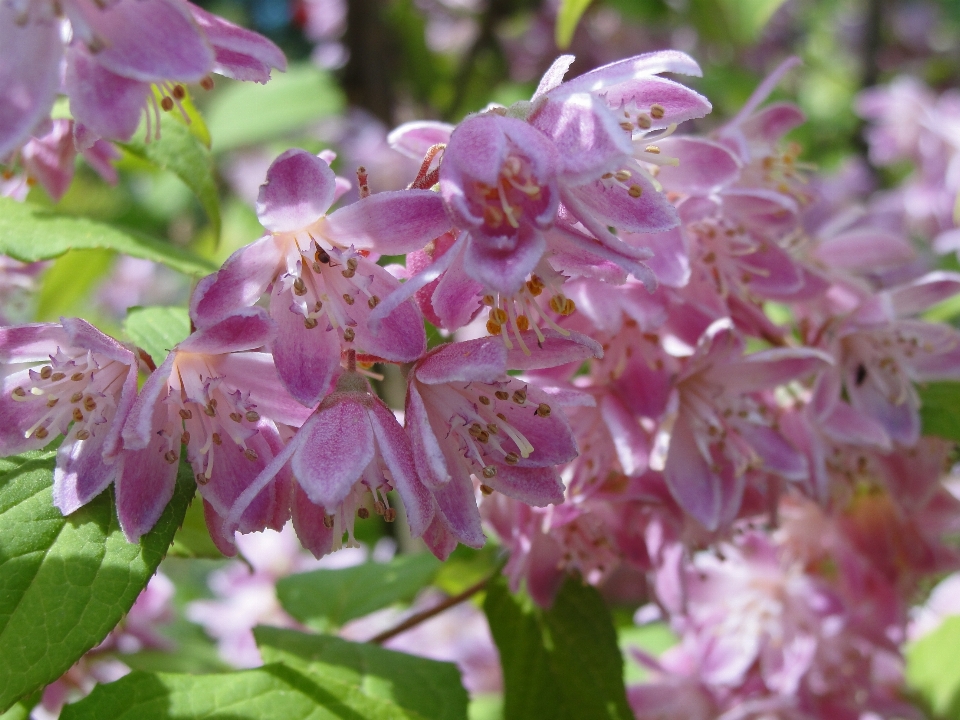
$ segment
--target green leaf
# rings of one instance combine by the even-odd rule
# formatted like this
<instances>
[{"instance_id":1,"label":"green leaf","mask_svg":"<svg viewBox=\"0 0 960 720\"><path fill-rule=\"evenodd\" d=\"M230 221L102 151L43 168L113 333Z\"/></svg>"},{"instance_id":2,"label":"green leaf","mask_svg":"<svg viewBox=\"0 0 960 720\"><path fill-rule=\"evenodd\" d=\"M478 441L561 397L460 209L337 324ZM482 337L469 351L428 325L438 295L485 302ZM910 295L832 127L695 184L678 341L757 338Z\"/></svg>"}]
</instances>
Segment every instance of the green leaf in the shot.
<instances>
[{"instance_id":1,"label":"green leaf","mask_svg":"<svg viewBox=\"0 0 960 720\"><path fill-rule=\"evenodd\" d=\"M30 203L21 203L9 198L0 198L0 252L25 262L31 262L59 257L70 250L98 248L117 251L128 255L161 263L186 274L199 275L209 274L217 269L211 262L181 248L137 232L88 218L65 215Z\"/></svg>"},{"instance_id":2,"label":"green leaf","mask_svg":"<svg viewBox=\"0 0 960 720\"><path fill-rule=\"evenodd\" d=\"M906 655L906 677L908 684L918 692L935 715L942 718L960 718L960 663L957 663L957 649L960 645L960 616L951 616L946 619L940 627L907 648Z\"/></svg>"},{"instance_id":3,"label":"green leaf","mask_svg":"<svg viewBox=\"0 0 960 720\"><path fill-rule=\"evenodd\" d=\"M323 631L395 603L412 599L416 592L429 583L442 564L428 552L410 555L400 555L387 564L370 562L357 566L335 570L323 569L282 578L277 584L277 594L281 604L288 613L309 626Z\"/></svg>"},{"instance_id":4,"label":"green leaf","mask_svg":"<svg viewBox=\"0 0 960 720\"><path fill-rule=\"evenodd\" d=\"M254 632L265 663L280 662L311 678L325 688L344 687L343 696L359 693L400 710L398 717L425 718L432 720L466 720L468 697L461 683L459 670L455 665L388 650L372 644L350 642L331 635L312 635L270 627L257 627Z\"/></svg>"},{"instance_id":5,"label":"green leaf","mask_svg":"<svg viewBox=\"0 0 960 720\"><path fill-rule=\"evenodd\" d=\"M720 7L727 19L727 23L734 40L742 44L748 44L756 41L769 20L779 7L783 4L784 0L719 0Z\"/></svg>"},{"instance_id":6,"label":"green leaf","mask_svg":"<svg viewBox=\"0 0 960 720\"><path fill-rule=\"evenodd\" d=\"M169 554L176 557L188 558L221 559L225 557L213 542L208 531L203 512L203 503L199 500L192 503L187 511L183 524L176 534L173 543L170 547Z\"/></svg>"},{"instance_id":7,"label":"green leaf","mask_svg":"<svg viewBox=\"0 0 960 720\"><path fill-rule=\"evenodd\" d=\"M922 423L923 435L935 435L946 439L960 442L960 382L935 382L919 385L918 391L921 403L920 413Z\"/></svg>"},{"instance_id":8,"label":"green leaf","mask_svg":"<svg viewBox=\"0 0 960 720\"><path fill-rule=\"evenodd\" d=\"M577 26L582 16L592 0L561 0L555 30L555 41L559 49L566 49L570 44Z\"/></svg>"},{"instance_id":9,"label":"green leaf","mask_svg":"<svg viewBox=\"0 0 960 720\"><path fill-rule=\"evenodd\" d=\"M40 321L55 321L62 315L74 313L78 301L89 293L96 284L111 269L115 253L109 250L92 249L70 251L55 260L53 264L44 274L36 311L36 319Z\"/></svg>"},{"instance_id":10,"label":"green leaf","mask_svg":"<svg viewBox=\"0 0 960 720\"><path fill-rule=\"evenodd\" d=\"M239 147L276 139L321 118L339 113L344 104L341 93L332 78L311 63L292 64L286 73L275 75L267 85L235 82L224 87L211 101L207 115L208 126L213 140L213 152L219 153Z\"/></svg>"},{"instance_id":11,"label":"green leaf","mask_svg":"<svg viewBox=\"0 0 960 720\"><path fill-rule=\"evenodd\" d=\"M133 342L148 353L157 365L163 362L170 350L190 334L190 319L186 308L173 306L152 306L148 307L135 307L130 309L124 323L124 331Z\"/></svg>"},{"instance_id":12,"label":"green leaf","mask_svg":"<svg viewBox=\"0 0 960 720\"><path fill-rule=\"evenodd\" d=\"M623 665L611 616L598 592L573 577L567 580L549 610L538 608L527 595L511 595L502 576L488 586L484 607L501 659L504 676L504 720L627 720L633 717L627 702L623 679Z\"/></svg>"},{"instance_id":13,"label":"green leaf","mask_svg":"<svg viewBox=\"0 0 960 720\"><path fill-rule=\"evenodd\" d=\"M210 220L215 236L219 237L220 225L219 193L215 179L214 163L208 146L204 144L204 137L209 141L209 135L204 127L200 137L183 120L179 112L175 110L161 114L161 134L159 138L147 138L145 127L141 127L130 142L120 145L130 153L148 161L161 169L170 171L183 181L196 196Z\"/></svg>"},{"instance_id":14,"label":"green leaf","mask_svg":"<svg viewBox=\"0 0 960 720\"><path fill-rule=\"evenodd\" d=\"M52 480L56 451L50 448L0 460L0 711L62 675L84 653L99 643L126 613L157 568L196 488L187 463L181 465L174 496L154 529L134 545L127 542L120 531L110 490L65 519L52 504Z\"/></svg>"}]
</instances>

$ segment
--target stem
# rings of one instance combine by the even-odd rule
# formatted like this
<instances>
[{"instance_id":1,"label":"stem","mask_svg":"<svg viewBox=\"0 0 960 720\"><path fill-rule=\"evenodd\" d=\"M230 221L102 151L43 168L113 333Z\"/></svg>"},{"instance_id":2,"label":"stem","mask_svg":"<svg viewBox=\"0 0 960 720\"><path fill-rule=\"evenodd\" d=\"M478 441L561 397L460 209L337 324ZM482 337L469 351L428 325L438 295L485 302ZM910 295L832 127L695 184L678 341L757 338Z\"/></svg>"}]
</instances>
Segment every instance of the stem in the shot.
<instances>
[{"instance_id":1,"label":"stem","mask_svg":"<svg viewBox=\"0 0 960 720\"><path fill-rule=\"evenodd\" d=\"M461 603L484 589L494 576L489 576L456 595L447 598L432 608L417 613L391 628L371 638L368 642L379 645L452 607Z\"/></svg>"}]
</instances>

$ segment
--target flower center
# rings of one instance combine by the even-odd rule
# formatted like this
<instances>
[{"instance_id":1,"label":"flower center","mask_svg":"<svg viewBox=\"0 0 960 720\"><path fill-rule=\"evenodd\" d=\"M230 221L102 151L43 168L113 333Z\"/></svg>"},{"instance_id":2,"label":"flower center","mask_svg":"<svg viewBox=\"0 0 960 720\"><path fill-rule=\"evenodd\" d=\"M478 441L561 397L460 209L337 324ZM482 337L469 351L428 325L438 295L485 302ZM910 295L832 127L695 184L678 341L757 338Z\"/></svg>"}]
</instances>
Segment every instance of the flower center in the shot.
<instances>
[{"instance_id":1,"label":"flower center","mask_svg":"<svg viewBox=\"0 0 960 720\"><path fill-rule=\"evenodd\" d=\"M500 232L505 224L514 229L518 229L525 212L531 215L539 214L536 207L531 207L531 203L542 204L543 196L542 189L527 160L516 154L510 154L502 164L496 184L492 186L482 182L475 183L475 196L482 208L482 216L489 230Z\"/></svg>"},{"instance_id":2,"label":"flower center","mask_svg":"<svg viewBox=\"0 0 960 720\"><path fill-rule=\"evenodd\" d=\"M512 350L513 344L510 338L511 330L523 352L527 355L532 354L520 334L532 328L541 344L545 338L538 323L543 323L565 336L569 332L558 326L540 304L545 292L550 299L548 303L550 310L562 316L572 315L576 308L574 301L563 294L561 290L564 278L550 267L545 261L541 260L536 269L519 292L509 296L500 293L483 295L483 304L490 307L486 329L492 335L501 335L506 346Z\"/></svg>"}]
</instances>

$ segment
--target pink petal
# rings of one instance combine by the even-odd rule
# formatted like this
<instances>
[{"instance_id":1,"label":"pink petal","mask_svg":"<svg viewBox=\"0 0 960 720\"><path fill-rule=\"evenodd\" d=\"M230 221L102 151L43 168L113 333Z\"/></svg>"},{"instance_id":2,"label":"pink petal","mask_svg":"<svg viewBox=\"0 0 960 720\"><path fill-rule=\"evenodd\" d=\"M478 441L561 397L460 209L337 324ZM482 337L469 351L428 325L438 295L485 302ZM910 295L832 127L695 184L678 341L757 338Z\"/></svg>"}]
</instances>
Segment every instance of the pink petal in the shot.
<instances>
[{"instance_id":1,"label":"pink petal","mask_svg":"<svg viewBox=\"0 0 960 720\"><path fill-rule=\"evenodd\" d=\"M270 79L270 72L273 67L285 72L287 66L284 54L276 45L261 35L233 24L188 2L187 6L195 21L202 30L213 47L215 52L214 72L238 80L265 83Z\"/></svg>"},{"instance_id":2,"label":"pink petal","mask_svg":"<svg viewBox=\"0 0 960 720\"><path fill-rule=\"evenodd\" d=\"M434 323L449 331L453 331L468 324L482 310L481 297L483 293L483 286L474 280L467 274L461 257L458 261L453 262L437 283L429 301L439 323Z\"/></svg>"},{"instance_id":3,"label":"pink petal","mask_svg":"<svg viewBox=\"0 0 960 720\"><path fill-rule=\"evenodd\" d=\"M604 355L601 345L590 337L574 331L569 331L564 335L550 328L545 328L541 331L545 339L539 343L531 330L523 334L527 345L533 351L528 355L517 346L507 351L506 366L509 369L532 370L550 368L571 363L579 363L590 358L600 358ZM500 343L499 338L493 341Z\"/></svg>"},{"instance_id":4,"label":"pink petal","mask_svg":"<svg viewBox=\"0 0 960 720\"><path fill-rule=\"evenodd\" d=\"M424 533L421 538L435 556L442 561L446 560L458 545L458 539L447 527L443 519L441 514L437 513L430 525Z\"/></svg>"},{"instance_id":5,"label":"pink petal","mask_svg":"<svg viewBox=\"0 0 960 720\"><path fill-rule=\"evenodd\" d=\"M630 138L619 125L618 121L602 101L592 95L580 93L557 99L548 99L531 118L531 124L553 141L559 154L561 173L566 184L579 184L596 180L604 173L619 170L631 155L633 150Z\"/></svg>"},{"instance_id":6,"label":"pink petal","mask_svg":"<svg viewBox=\"0 0 960 720\"><path fill-rule=\"evenodd\" d=\"M530 468L513 467L497 464L497 474L492 478L485 478L483 482L496 491L514 499L535 507L542 507L552 504L560 504L564 502L564 487L556 467Z\"/></svg>"},{"instance_id":7,"label":"pink petal","mask_svg":"<svg viewBox=\"0 0 960 720\"><path fill-rule=\"evenodd\" d=\"M25 23L18 22L18 15L24 11L14 3L2 3L0 7L0 46L3 50L3 60L0 64L0 158L5 158L20 145L28 140L35 127L49 115L60 84L60 63L62 56L62 42L60 38L60 25L56 19L32 20Z\"/></svg>"},{"instance_id":8,"label":"pink petal","mask_svg":"<svg viewBox=\"0 0 960 720\"><path fill-rule=\"evenodd\" d=\"M850 230L824 240L814 249L814 256L830 268L861 272L868 272L872 270L897 267L913 260L916 255L916 251L908 240L901 235L878 228L870 227Z\"/></svg>"},{"instance_id":9,"label":"pink petal","mask_svg":"<svg viewBox=\"0 0 960 720\"><path fill-rule=\"evenodd\" d=\"M34 138L25 144L21 152L21 160L28 176L35 178L44 188L55 202L59 202L72 181L76 154L73 138L72 123L67 120L53 120L52 130L41 138Z\"/></svg>"},{"instance_id":10,"label":"pink petal","mask_svg":"<svg viewBox=\"0 0 960 720\"><path fill-rule=\"evenodd\" d=\"M90 501L106 488L115 478L118 468L117 464L108 465L103 458L104 439L107 435L102 429L86 440L79 440L72 436L66 437L57 452L57 463L54 473L53 498L54 505L65 515L70 514Z\"/></svg>"},{"instance_id":11,"label":"pink petal","mask_svg":"<svg viewBox=\"0 0 960 720\"><path fill-rule=\"evenodd\" d=\"M713 367L709 371L709 379L731 393L742 393L769 389L823 370L834 363L833 358L824 352L810 348L775 348L746 355L741 360Z\"/></svg>"},{"instance_id":12,"label":"pink petal","mask_svg":"<svg viewBox=\"0 0 960 720\"><path fill-rule=\"evenodd\" d=\"M301 429L302 443L292 460L292 470L311 502L329 508L336 508L342 503L375 455L373 430L366 409L354 399L336 393L328 397L329 405L315 414Z\"/></svg>"},{"instance_id":13,"label":"pink petal","mask_svg":"<svg viewBox=\"0 0 960 720\"><path fill-rule=\"evenodd\" d=\"M311 329L305 328L303 316L289 307L290 293L283 291L278 282L270 303L270 312L278 328L277 336L272 345L272 352L277 371L287 391L302 404L313 408L328 391L334 375L340 369L341 353L340 337L337 332L321 324Z\"/></svg>"},{"instance_id":14,"label":"pink petal","mask_svg":"<svg viewBox=\"0 0 960 720\"><path fill-rule=\"evenodd\" d=\"M435 145L448 143L454 126L449 124L435 121L415 121L401 125L388 134L387 141L391 148L410 158L417 160L422 160L430 148Z\"/></svg>"},{"instance_id":15,"label":"pink petal","mask_svg":"<svg viewBox=\"0 0 960 720\"><path fill-rule=\"evenodd\" d=\"M235 531L225 531L225 525L224 518L217 513L209 502L201 498L205 523L209 534L215 546L221 553L227 557L234 557L237 553L237 548L235 538Z\"/></svg>"},{"instance_id":16,"label":"pink petal","mask_svg":"<svg viewBox=\"0 0 960 720\"><path fill-rule=\"evenodd\" d=\"M7 456L42 448L51 442L52 437L40 438L33 432L28 439L25 435L49 412L44 397L33 395L28 392L24 400L20 401L14 400L12 393L18 387L29 388L32 384L27 369L4 377L0 383L0 455Z\"/></svg>"},{"instance_id":17,"label":"pink petal","mask_svg":"<svg viewBox=\"0 0 960 720\"><path fill-rule=\"evenodd\" d=\"M806 122L806 117L800 108L791 103L773 103L756 112L753 116L746 119L739 128L746 137L752 140L762 140L768 143L773 143L779 140L788 132Z\"/></svg>"},{"instance_id":18,"label":"pink petal","mask_svg":"<svg viewBox=\"0 0 960 720\"><path fill-rule=\"evenodd\" d=\"M302 545L318 559L332 551L334 536L334 530L325 526L325 520L327 514L325 507L312 503L299 484L295 484L292 506L292 516L294 528Z\"/></svg>"},{"instance_id":19,"label":"pink petal","mask_svg":"<svg viewBox=\"0 0 960 720\"><path fill-rule=\"evenodd\" d=\"M739 177L741 163L728 149L716 142L701 138L674 136L661 140L656 143L664 156L677 158L680 165L662 165L656 178L666 189L689 194L706 194L715 189L733 182Z\"/></svg>"},{"instance_id":20,"label":"pink petal","mask_svg":"<svg viewBox=\"0 0 960 720\"><path fill-rule=\"evenodd\" d=\"M640 475L648 469L650 449L650 440L640 426L638 418L629 413L626 407L614 396L605 393L600 402L601 415L611 435L623 472L629 476Z\"/></svg>"},{"instance_id":21,"label":"pink petal","mask_svg":"<svg viewBox=\"0 0 960 720\"><path fill-rule=\"evenodd\" d=\"M616 85L639 80L646 80L650 76L665 72L701 77L702 73L698 65L690 56L678 51L667 50L642 54L610 63L563 83L561 91L565 93L576 92L599 92Z\"/></svg>"},{"instance_id":22,"label":"pink petal","mask_svg":"<svg viewBox=\"0 0 960 720\"><path fill-rule=\"evenodd\" d=\"M653 254L646 262L659 283L669 287L678 288L684 287L689 281L691 271L688 250L684 236L678 227L664 232L650 235L646 234L634 236L626 232L620 235L624 242L635 247L645 247L651 249Z\"/></svg>"},{"instance_id":23,"label":"pink petal","mask_svg":"<svg viewBox=\"0 0 960 720\"><path fill-rule=\"evenodd\" d=\"M351 308L357 324L354 328L356 345L367 352L391 361L408 362L418 359L426 350L426 337L422 316L414 302L401 303L388 317L384 318L375 331L371 327L370 320L373 314L368 303L362 300ZM361 257L357 270L357 275L365 275L371 279L366 291L382 300L402 290L399 282L383 268L372 261Z\"/></svg>"},{"instance_id":24,"label":"pink petal","mask_svg":"<svg viewBox=\"0 0 960 720\"><path fill-rule=\"evenodd\" d=\"M624 232L641 233L661 232L676 227L680 222L675 208L668 202L663 194L658 192L647 179L636 174L628 183L641 187L641 194L638 198L630 195L628 189L618 184L607 185L602 181L566 188L563 196L565 202L571 195L578 200L577 206L568 206L572 213L589 227L579 211L581 207L590 213L592 222L614 227Z\"/></svg>"},{"instance_id":25,"label":"pink petal","mask_svg":"<svg viewBox=\"0 0 960 720\"><path fill-rule=\"evenodd\" d=\"M459 540L469 546L476 548L482 547L486 539L482 530L480 515L475 498L473 484L467 476L456 473L450 482L433 491L439 511L434 519L441 518L445 526L450 529Z\"/></svg>"},{"instance_id":26,"label":"pink petal","mask_svg":"<svg viewBox=\"0 0 960 720\"><path fill-rule=\"evenodd\" d=\"M373 249L382 254L401 254L419 249L451 228L452 224L444 208L443 201L437 193L426 190L404 190L400 191L376 193L340 209L328 216L323 233L340 244Z\"/></svg>"},{"instance_id":27,"label":"pink petal","mask_svg":"<svg viewBox=\"0 0 960 720\"><path fill-rule=\"evenodd\" d=\"M487 289L509 295L517 293L546 251L546 242L541 232L522 224L516 236L517 241L515 246L506 250L499 250L487 239L474 233L470 234L464 256L464 266L467 274Z\"/></svg>"},{"instance_id":28,"label":"pink petal","mask_svg":"<svg viewBox=\"0 0 960 720\"><path fill-rule=\"evenodd\" d=\"M218 271L202 279L191 297L190 316L197 327L205 327L222 319L236 310L256 304L276 274L284 257L277 242L272 235L268 235L235 251L224 263Z\"/></svg>"},{"instance_id":29,"label":"pink petal","mask_svg":"<svg viewBox=\"0 0 960 720\"><path fill-rule=\"evenodd\" d=\"M0 327L0 363L9 364L46 361L52 355L56 354L58 347L67 348L72 344L62 325L50 323L39 323L5 327Z\"/></svg>"},{"instance_id":30,"label":"pink petal","mask_svg":"<svg viewBox=\"0 0 960 720\"><path fill-rule=\"evenodd\" d=\"M170 0L136 0L136 2L122 1L100 6L93 3L70 3L67 10L83 17L78 26L90 28L103 47L96 55L96 62L117 75L147 83L167 81L197 82L210 72L214 59L213 51L184 4Z\"/></svg>"},{"instance_id":31,"label":"pink petal","mask_svg":"<svg viewBox=\"0 0 960 720\"><path fill-rule=\"evenodd\" d=\"M294 232L305 228L319 220L326 212L332 203L336 185L334 173L325 161L304 150L294 148L284 152L273 161L267 172L266 181L260 187L257 203L257 214L262 225L272 232Z\"/></svg>"},{"instance_id":32,"label":"pink petal","mask_svg":"<svg viewBox=\"0 0 960 720\"><path fill-rule=\"evenodd\" d=\"M418 381L428 384L482 382L491 383L505 377L507 368L507 351L501 339L488 337L462 342L444 344L432 352L417 364L412 372Z\"/></svg>"},{"instance_id":33,"label":"pink petal","mask_svg":"<svg viewBox=\"0 0 960 720\"><path fill-rule=\"evenodd\" d=\"M417 383L411 380L408 385L405 407L405 428L410 439L416 467L421 479L428 488L435 489L450 481L451 477L446 458L431 425L430 419L422 398L417 388Z\"/></svg>"},{"instance_id":34,"label":"pink petal","mask_svg":"<svg viewBox=\"0 0 960 720\"><path fill-rule=\"evenodd\" d=\"M854 383L847 383L846 387L852 407L879 422L891 439L903 445L912 446L919 440L921 426L915 398L908 398L902 403L891 402L876 386L873 382L865 382L858 386Z\"/></svg>"},{"instance_id":35,"label":"pink petal","mask_svg":"<svg viewBox=\"0 0 960 720\"><path fill-rule=\"evenodd\" d=\"M145 448L152 442L156 442L156 431L166 427L157 423L168 423L169 420L161 409L165 407L163 401L169 393L168 381L176 358L176 352L172 351L158 368L148 377L123 421L122 435L123 445L126 450L139 450ZM182 422L174 421L180 426Z\"/></svg>"},{"instance_id":36,"label":"pink petal","mask_svg":"<svg viewBox=\"0 0 960 720\"><path fill-rule=\"evenodd\" d=\"M124 77L114 73L98 63L82 46L74 45L68 49L64 85L70 101L70 110L77 123L90 132L102 138L124 142L129 141L136 132L151 92L149 83Z\"/></svg>"},{"instance_id":37,"label":"pink petal","mask_svg":"<svg viewBox=\"0 0 960 720\"><path fill-rule=\"evenodd\" d=\"M915 315L940 302L960 294L960 273L943 271L933 271L906 285L902 285L893 289L888 292L892 305L898 317L907 317Z\"/></svg>"},{"instance_id":38,"label":"pink petal","mask_svg":"<svg viewBox=\"0 0 960 720\"><path fill-rule=\"evenodd\" d=\"M535 101L561 84L566 73L575 60L575 56L571 55L562 55L557 57L542 77L535 92L530 101Z\"/></svg>"},{"instance_id":39,"label":"pink petal","mask_svg":"<svg viewBox=\"0 0 960 720\"><path fill-rule=\"evenodd\" d=\"M375 399L371 408L369 418L380 455L391 474L394 486L403 503L412 537L419 537L425 532L433 518L434 507L429 491L424 487L417 475L416 467L409 439L391 411L379 400Z\"/></svg>"},{"instance_id":40,"label":"pink petal","mask_svg":"<svg viewBox=\"0 0 960 720\"><path fill-rule=\"evenodd\" d=\"M218 375L229 378L246 393L250 394L250 399L256 406L256 410L260 415L276 422L295 427L301 426L312 413L311 407L306 407L293 398L283 385L275 365L275 358L268 353L256 352L243 352L223 355L217 358L215 368Z\"/></svg>"},{"instance_id":41,"label":"pink petal","mask_svg":"<svg viewBox=\"0 0 960 720\"><path fill-rule=\"evenodd\" d=\"M277 331L277 326L262 308L253 307L241 309L208 326L199 328L177 346L177 351L204 354L218 354L258 349L267 345L272 341Z\"/></svg>"}]
</instances>

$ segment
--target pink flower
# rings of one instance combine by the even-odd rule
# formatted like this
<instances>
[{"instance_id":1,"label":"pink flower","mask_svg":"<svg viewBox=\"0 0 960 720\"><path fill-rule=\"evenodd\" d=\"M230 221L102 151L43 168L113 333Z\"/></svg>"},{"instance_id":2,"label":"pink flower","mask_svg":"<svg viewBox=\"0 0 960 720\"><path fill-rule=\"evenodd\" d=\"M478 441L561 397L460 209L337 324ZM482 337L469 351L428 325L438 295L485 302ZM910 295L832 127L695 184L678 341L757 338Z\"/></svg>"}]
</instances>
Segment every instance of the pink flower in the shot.
<instances>
[{"instance_id":1,"label":"pink flower","mask_svg":"<svg viewBox=\"0 0 960 720\"><path fill-rule=\"evenodd\" d=\"M534 506L563 502L563 488L556 466L575 458L577 451L572 432L560 408L552 405L552 398L534 385L508 376L507 369L542 367L578 361L603 352L593 341L581 335L566 337L550 330L537 352L528 357L517 351L511 353L495 338L443 345L418 362L408 376L408 391L405 416L419 476L432 493L437 509L433 527L425 539L438 557L446 557L460 541L478 548L484 543L471 475L479 479L483 493L498 491Z\"/></svg>"},{"instance_id":2,"label":"pink flower","mask_svg":"<svg viewBox=\"0 0 960 720\"><path fill-rule=\"evenodd\" d=\"M218 272L201 281L191 302L191 316L199 328L216 321L237 308L253 305L271 285L270 314L280 328L272 349L280 376L291 394L304 404L313 407L327 391L341 363L341 351L353 349L399 363L414 360L427 348L422 319L413 303L404 303L373 333L367 323L373 309L400 287L399 282L355 247L382 247L400 243L424 244L450 227L439 196L434 192L409 190L375 194L326 215L338 192L337 180L324 159L295 148L280 155L270 167L258 201L258 215L270 234L234 253Z\"/></svg>"},{"instance_id":3,"label":"pink flower","mask_svg":"<svg viewBox=\"0 0 960 720\"><path fill-rule=\"evenodd\" d=\"M335 390L329 394L286 446L236 500L224 522L225 532L231 532L247 512L250 504L288 465L296 479L292 504L294 526L304 546L319 557L339 547L344 533L353 541L353 529L356 517L369 517L370 507L389 521L395 520L396 510L390 507L387 493L396 489L404 506L412 534L415 538L423 534L433 517L433 505L429 494L418 478L410 443L392 412L370 390L366 379L354 370L347 370L338 378Z\"/></svg>"},{"instance_id":4,"label":"pink flower","mask_svg":"<svg viewBox=\"0 0 960 720\"><path fill-rule=\"evenodd\" d=\"M173 349L161 366L149 376L123 427L124 448L123 469L117 484L117 507L122 530L132 542L152 527L172 495L181 449L184 445L202 496L209 529L219 548L227 554L234 554L233 531L223 531L221 519L231 512L238 498L283 447L276 423L298 426L310 413L283 390L269 354L255 351L270 343L277 329L260 308L244 309L192 334ZM281 527L289 516L289 473L280 473L276 480L250 500L234 528L242 532Z\"/></svg>"},{"instance_id":5,"label":"pink flower","mask_svg":"<svg viewBox=\"0 0 960 720\"><path fill-rule=\"evenodd\" d=\"M66 436L58 449L54 483L54 504L65 514L71 513L94 498L117 478L122 463L116 461L123 447L121 427L134 402L137 391L137 361L132 352L81 319L62 319L60 324L37 324L0 329L0 356L5 364L24 367L4 377L0 408L0 453L8 455L45 447L58 435Z\"/></svg>"}]
</instances>

